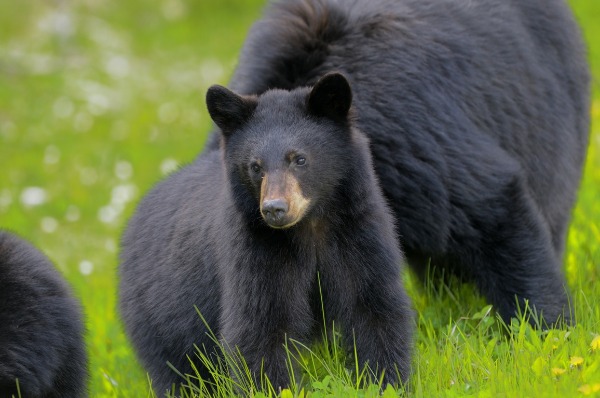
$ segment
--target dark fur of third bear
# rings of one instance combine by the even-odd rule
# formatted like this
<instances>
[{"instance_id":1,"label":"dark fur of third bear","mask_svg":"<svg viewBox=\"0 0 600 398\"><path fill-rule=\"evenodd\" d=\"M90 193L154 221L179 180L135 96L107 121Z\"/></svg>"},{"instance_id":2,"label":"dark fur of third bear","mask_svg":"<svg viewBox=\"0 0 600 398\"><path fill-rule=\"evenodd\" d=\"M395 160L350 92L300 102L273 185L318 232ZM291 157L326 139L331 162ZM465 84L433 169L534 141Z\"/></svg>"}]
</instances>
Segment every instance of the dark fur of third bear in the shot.
<instances>
[{"instance_id":1,"label":"dark fur of third bear","mask_svg":"<svg viewBox=\"0 0 600 398\"><path fill-rule=\"evenodd\" d=\"M507 322L524 304L525 299L550 323L569 316L567 289L561 266L567 231L581 175L589 134L589 75L580 33L564 0L350 0L288 0L272 4L250 31L229 88L240 94L259 95L272 88L289 89L315 84L319 77L331 71L343 72L353 87L357 127L370 138L376 172L396 218L397 230L410 266L424 277L429 265L473 281ZM208 148L217 146L219 134L215 134Z\"/></svg>"},{"instance_id":2,"label":"dark fur of third bear","mask_svg":"<svg viewBox=\"0 0 600 398\"><path fill-rule=\"evenodd\" d=\"M29 243L18 237L0 229L0 398L18 397L16 379L18 379L20 395L24 398L79 398L87 396L87 357L83 335L84 331L81 306L72 295L71 290L47 257Z\"/></svg>"}]
</instances>

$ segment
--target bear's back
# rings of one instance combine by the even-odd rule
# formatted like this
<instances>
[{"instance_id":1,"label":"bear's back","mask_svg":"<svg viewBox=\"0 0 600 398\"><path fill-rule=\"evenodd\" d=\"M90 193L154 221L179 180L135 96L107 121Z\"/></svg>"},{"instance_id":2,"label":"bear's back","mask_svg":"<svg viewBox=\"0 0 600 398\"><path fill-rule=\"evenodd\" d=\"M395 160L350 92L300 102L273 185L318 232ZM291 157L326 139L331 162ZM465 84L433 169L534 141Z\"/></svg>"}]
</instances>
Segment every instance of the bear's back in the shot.
<instances>
[{"instance_id":1,"label":"bear's back","mask_svg":"<svg viewBox=\"0 0 600 398\"><path fill-rule=\"evenodd\" d=\"M515 146L509 118L497 117L494 113L511 112L512 119L537 119L550 131L556 125L547 119L560 119L559 124L577 132L578 145L585 143L586 135L589 77L579 31L566 5L560 0L497 1L413 0L357 0L346 2L334 0L293 0L273 3L262 18L251 29L230 85L234 91L244 94L260 94L271 88L292 89L296 87L314 84L319 77L332 70L341 71L349 78L356 96L359 120L363 112L374 113L402 121L409 127L420 127L409 123L415 116L436 116L431 114L438 106L455 106L454 111L462 111L480 132L496 136L506 147Z\"/></svg>"}]
</instances>

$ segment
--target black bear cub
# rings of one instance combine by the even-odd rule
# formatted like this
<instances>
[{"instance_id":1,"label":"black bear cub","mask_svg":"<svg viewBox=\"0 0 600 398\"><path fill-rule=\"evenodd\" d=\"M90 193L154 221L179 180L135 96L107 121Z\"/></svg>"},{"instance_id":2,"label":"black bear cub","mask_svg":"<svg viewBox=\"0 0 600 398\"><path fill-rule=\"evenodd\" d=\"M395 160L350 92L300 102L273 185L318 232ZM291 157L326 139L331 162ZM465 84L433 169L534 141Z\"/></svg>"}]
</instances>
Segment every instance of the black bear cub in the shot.
<instances>
[{"instance_id":1,"label":"black bear cub","mask_svg":"<svg viewBox=\"0 0 600 398\"><path fill-rule=\"evenodd\" d=\"M254 374L263 368L275 388L290 385L284 346L286 338L308 343L323 335L322 302L327 323L339 325L345 341L352 349L355 341L359 361L384 374L384 380L391 383L406 381L409 372L413 330L412 311L400 280L402 258L391 215L385 203L373 169L368 140L365 135L353 127L350 114L352 92L346 79L338 73L324 76L312 89L274 90L259 96L240 96L221 86L212 86L206 95L209 113L222 132L220 148L204 152L195 162L162 181L144 198L123 237L120 270L120 307L126 330L157 391L162 392L181 381L165 362L170 361L180 372L192 372L187 356L194 358L193 343L212 353L214 346L193 307L197 306L213 331L227 347L238 347Z\"/></svg>"},{"instance_id":2,"label":"black bear cub","mask_svg":"<svg viewBox=\"0 0 600 398\"><path fill-rule=\"evenodd\" d=\"M84 332L81 307L71 293L70 289L48 258L29 243L5 231L0 230L0 397L18 397L18 390L23 398L44 398L87 397L87 358L83 336Z\"/></svg>"}]
</instances>

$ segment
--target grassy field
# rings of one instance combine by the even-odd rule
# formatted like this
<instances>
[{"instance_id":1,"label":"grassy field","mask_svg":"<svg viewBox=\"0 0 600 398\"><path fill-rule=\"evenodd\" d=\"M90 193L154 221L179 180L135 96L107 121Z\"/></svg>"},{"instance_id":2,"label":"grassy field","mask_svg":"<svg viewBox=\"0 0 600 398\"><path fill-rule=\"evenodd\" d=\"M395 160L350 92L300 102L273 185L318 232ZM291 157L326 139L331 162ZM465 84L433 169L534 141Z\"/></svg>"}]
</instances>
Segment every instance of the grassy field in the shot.
<instances>
[{"instance_id":1,"label":"grassy field","mask_svg":"<svg viewBox=\"0 0 600 398\"><path fill-rule=\"evenodd\" d=\"M260 15L261 0L184 1L180 0L103 2L96 0L42 2L22 0L17 8L13 2L0 2L0 226L23 235L48 254L75 289L86 309L91 377L91 397L149 397L148 378L138 364L123 333L116 311L116 268L120 234L138 199L159 179L200 152L211 124L203 103L206 89L215 82L226 83L249 25ZM408 388L412 396L533 396L600 396L600 181L600 86L594 81L593 124L586 169L570 232L565 262L566 274L573 296L577 327L541 332L516 323L510 326L512 333L507 334L481 297L469 286L452 285L438 292L417 286L410 274L405 279L419 315L413 378ZM593 0L571 0L588 41L593 74L600 78L600 2ZM355 392L336 377L313 381L307 389L312 397L344 395L377 396L376 388Z\"/></svg>"}]
</instances>

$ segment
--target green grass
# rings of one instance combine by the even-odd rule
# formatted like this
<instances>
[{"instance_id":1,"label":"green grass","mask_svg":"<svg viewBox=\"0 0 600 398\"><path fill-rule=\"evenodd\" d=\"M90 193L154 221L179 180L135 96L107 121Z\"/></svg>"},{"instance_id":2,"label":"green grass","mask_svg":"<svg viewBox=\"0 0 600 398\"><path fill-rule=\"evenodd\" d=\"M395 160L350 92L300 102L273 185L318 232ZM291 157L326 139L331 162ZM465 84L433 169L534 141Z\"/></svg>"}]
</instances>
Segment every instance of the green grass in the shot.
<instances>
[{"instance_id":1,"label":"green grass","mask_svg":"<svg viewBox=\"0 0 600 398\"><path fill-rule=\"evenodd\" d=\"M190 161L201 149L211 125L204 104L204 93L211 83L227 81L250 23L259 16L262 1L236 0L204 1L163 0L159 2L129 1L42 2L26 0L0 3L0 226L19 232L48 254L75 289L86 309L91 377L91 397L151 397L146 373L141 369L125 337L115 309L117 253L121 231L140 196L175 165ZM571 396L600 395L600 316L600 85L594 81L593 124L586 169L569 236L565 267L573 298L577 326L565 330L535 331L521 321L504 327L470 286L451 283L446 289L423 289L410 274L406 275L408 289L419 315L413 378L407 388L412 396ZM377 386L355 391L356 382L323 346L313 355L305 351L302 363L314 364L305 371L305 396L378 396ZM589 0L571 0L588 40L593 74L600 77L600 32L600 2ZM281 396L301 395L301 391L285 392ZM383 396L395 396L395 392L387 389Z\"/></svg>"}]
</instances>

